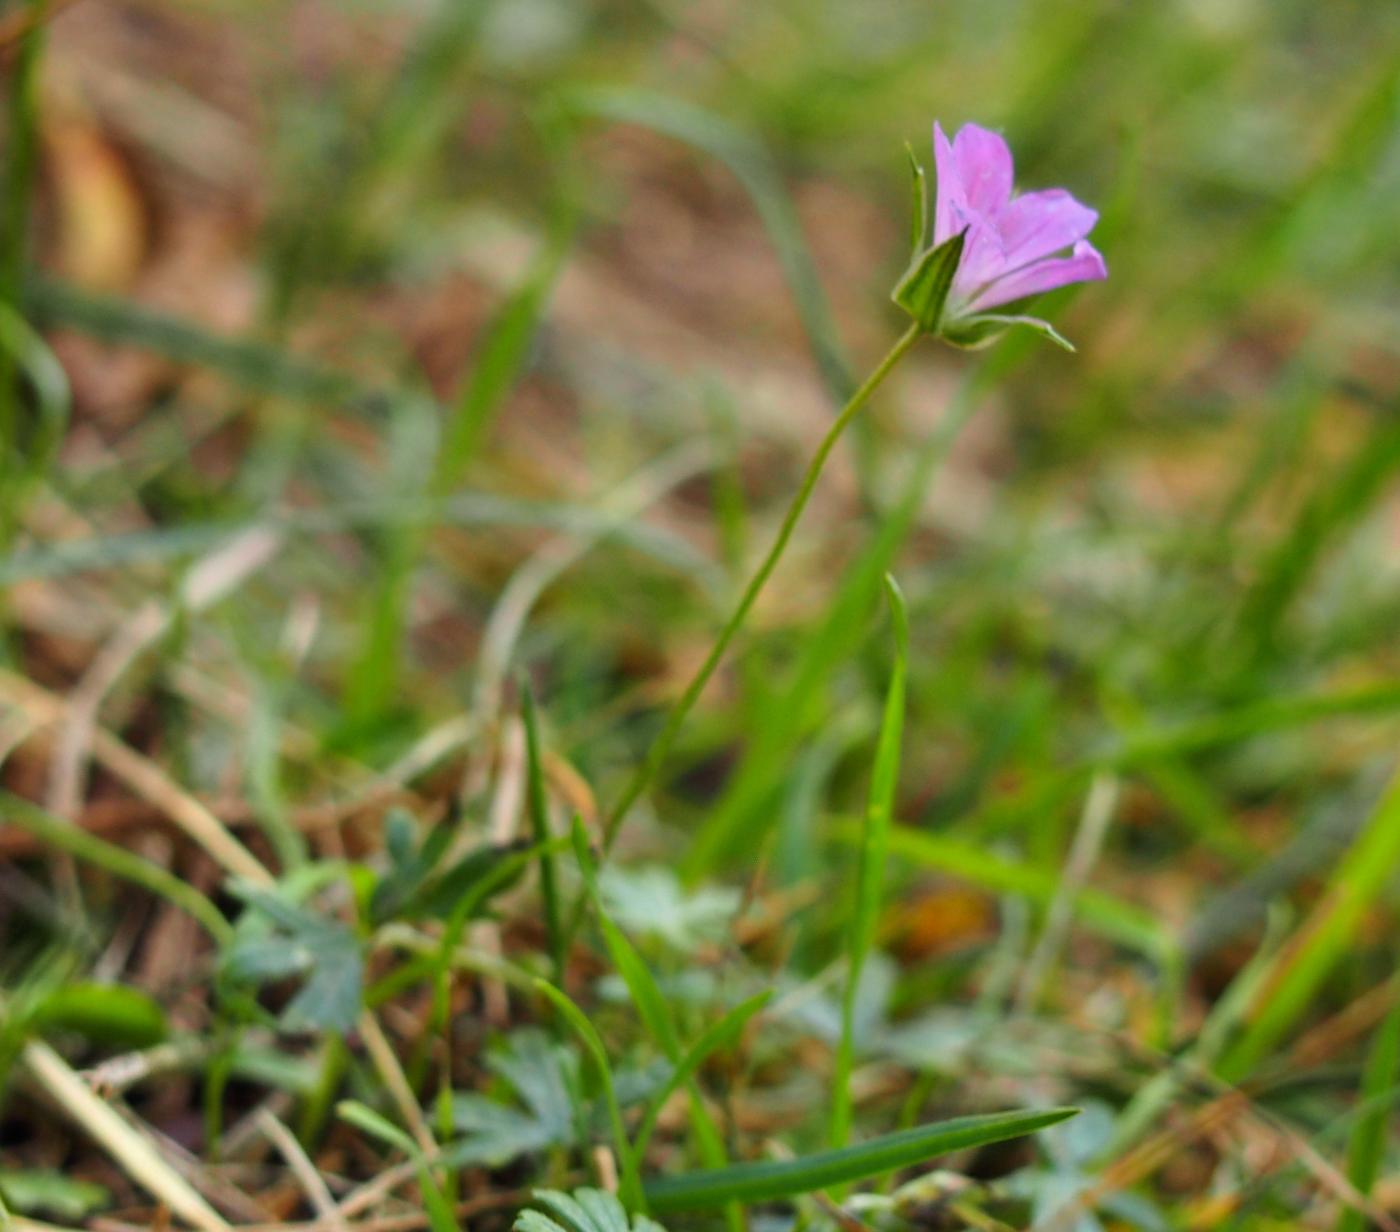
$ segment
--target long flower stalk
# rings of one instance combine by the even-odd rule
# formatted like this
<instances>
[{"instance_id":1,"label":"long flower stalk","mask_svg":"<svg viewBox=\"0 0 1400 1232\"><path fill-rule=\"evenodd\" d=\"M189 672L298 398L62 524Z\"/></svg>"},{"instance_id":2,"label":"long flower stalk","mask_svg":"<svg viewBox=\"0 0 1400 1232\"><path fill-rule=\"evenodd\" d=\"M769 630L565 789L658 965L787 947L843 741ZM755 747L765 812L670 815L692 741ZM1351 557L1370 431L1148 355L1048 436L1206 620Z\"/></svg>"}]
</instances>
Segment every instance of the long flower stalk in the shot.
<instances>
[{"instance_id":1,"label":"long flower stalk","mask_svg":"<svg viewBox=\"0 0 1400 1232\"><path fill-rule=\"evenodd\" d=\"M610 851L626 814L652 781L669 754L682 725L779 562L834 447L852 421L918 339L922 331L917 322L910 325L839 412L811 458L800 485L789 506L772 545L744 589L741 598L713 644L712 649L676 703L624 791L605 818L602 830L603 853Z\"/></svg>"}]
</instances>

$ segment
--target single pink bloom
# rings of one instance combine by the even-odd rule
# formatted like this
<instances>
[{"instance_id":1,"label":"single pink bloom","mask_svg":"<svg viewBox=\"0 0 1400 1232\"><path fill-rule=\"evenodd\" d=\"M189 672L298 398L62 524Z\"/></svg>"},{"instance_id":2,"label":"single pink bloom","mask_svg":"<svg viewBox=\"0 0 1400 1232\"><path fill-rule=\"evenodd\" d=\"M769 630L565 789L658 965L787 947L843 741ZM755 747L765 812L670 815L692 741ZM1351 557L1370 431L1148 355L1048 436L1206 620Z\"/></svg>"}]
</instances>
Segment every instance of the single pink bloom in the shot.
<instances>
[{"instance_id":1,"label":"single pink bloom","mask_svg":"<svg viewBox=\"0 0 1400 1232\"><path fill-rule=\"evenodd\" d=\"M963 253L949 293L947 315L962 318L1073 283L1107 278L1104 258L1086 239L1099 215L1060 188L1013 196L1013 159L1002 137L975 124L964 125L950 142L935 121L934 144L937 179L933 242L935 246L966 229Z\"/></svg>"}]
</instances>

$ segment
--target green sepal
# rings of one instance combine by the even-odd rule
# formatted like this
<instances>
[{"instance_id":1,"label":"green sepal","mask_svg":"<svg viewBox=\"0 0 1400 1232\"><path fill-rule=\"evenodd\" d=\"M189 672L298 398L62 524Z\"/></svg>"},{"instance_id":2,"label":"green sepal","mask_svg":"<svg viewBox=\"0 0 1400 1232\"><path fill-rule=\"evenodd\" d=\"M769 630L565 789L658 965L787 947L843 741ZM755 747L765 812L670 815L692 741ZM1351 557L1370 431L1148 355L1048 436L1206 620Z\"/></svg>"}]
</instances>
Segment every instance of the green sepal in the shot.
<instances>
[{"instance_id":1,"label":"green sepal","mask_svg":"<svg viewBox=\"0 0 1400 1232\"><path fill-rule=\"evenodd\" d=\"M979 349L989 345L1003 335L1008 329L1018 327L1029 329L1067 351L1073 352L1077 349L1050 324L1042 319L1027 315L979 314L946 324L940 332L943 338L951 344L968 349Z\"/></svg>"},{"instance_id":2,"label":"green sepal","mask_svg":"<svg viewBox=\"0 0 1400 1232\"><path fill-rule=\"evenodd\" d=\"M924 332L937 333L952 283L962 256L966 235L965 230L934 247L925 250L915 258L892 292L892 299L915 320Z\"/></svg>"},{"instance_id":3,"label":"green sepal","mask_svg":"<svg viewBox=\"0 0 1400 1232\"><path fill-rule=\"evenodd\" d=\"M905 146L910 166L912 181L911 248L910 262L914 262L929 244L929 202L928 181L926 171L916 156L911 145L906 142Z\"/></svg>"}]
</instances>

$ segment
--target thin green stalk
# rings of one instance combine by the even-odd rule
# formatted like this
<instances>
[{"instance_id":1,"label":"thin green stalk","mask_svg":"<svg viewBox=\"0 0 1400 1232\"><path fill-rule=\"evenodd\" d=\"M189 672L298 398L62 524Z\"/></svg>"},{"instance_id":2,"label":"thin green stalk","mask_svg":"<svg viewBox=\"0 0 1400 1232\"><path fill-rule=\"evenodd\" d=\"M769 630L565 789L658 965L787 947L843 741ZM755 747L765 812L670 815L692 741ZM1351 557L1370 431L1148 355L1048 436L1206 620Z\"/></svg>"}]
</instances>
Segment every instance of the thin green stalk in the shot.
<instances>
[{"instance_id":1,"label":"thin green stalk","mask_svg":"<svg viewBox=\"0 0 1400 1232\"><path fill-rule=\"evenodd\" d=\"M298 1113L297 1138L306 1149L313 1150L319 1143L341 1084L349 1068L350 1053L343 1037L333 1032L327 1032L321 1044L315 1085L303 1100Z\"/></svg>"},{"instance_id":2,"label":"thin green stalk","mask_svg":"<svg viewBox=\"0 0 1400 1232\"><path fill-rule=\"evenodd\" d=\"M585 886L584 902L591 901L613 963L623 980L645 1025L679 1075L685 1067L685 1055L670 1003L639 953L605 910L597 880L597 873L588 845L587 835L580 820L575 816L572 835L578 864ZM722 1136L709 1113L693 1075L688 1073L683 1081L689 1097L690 1119L698 1151L706 1168L721 1168L728 1163ZM744 1225L742 1212L736 1204L726 1209L726 1221L732 1232L742 1232ZM639 1166L644 1159L645 1136L639 1136L632 1152Z\"/></svg>"},{"instance_id":3,"label":"thin green stalk","mask_svg":"<svg viewBox=\"0 0 1400 1232\"><path fill-rule=\"evenodd\" d=\"M674 707L648 752L603 824L603 853L610 851L626 813L650 784L669 753L684 722L780 560L833 449L848 426L921 335L920 328L915 323L906 330L837 415L814 454L769 551L749 581L739 601L703 663Z\"/></svg>"},{"instance_id":4,"label":"thin green stalk","mask_svg":"<svg viewBox=\"0 0 1400 1232\"><path fill-rule=\"evenodd\" d=\"M848 946L847 978L842 1003L840 1035L834 1061L830 1139L832 1149L845 1147L850 1137L852 1114L850 1082L854 1061L854 1030L860 979L874 942L881 902L884 871L887 859L903 728L908 647L908 623L904 599L892 576L885 576L894 626L896 648L877 750L859 856L855 905L852 917Z\"/></svg>"},{"instance_id":5,"label":"thin green stalk","mask_svg":"<svg viewBox=\"0 0 1400 1232\"><path fill-rule=\"evenodd\" d=\"M540 851L540 884L549 949L553 965L555 983L563 987L566 962L566 947L562 927L555 861L549 842L551 836L541 762L537 716L533 694L527 682L521 681L521 710L526 739L528 772L527 777L528 808L535 839Z\"/></svg>"},{"instance_id":6,"label":"thin green stalk","mask_svg":"<svg viewBox=\"0 0 1400 1232\"><path fill-rule=\"evenodd\" d=\"M603 1093L614 1138L614 1148L620 1169L619 1194L627 1210L645 1212L646 1206L637 1168L637 1162L627 1135L605 1046L596 1028L579 1007L563 992L542 979L536 979L535 989L547 998L578 1036L595 1067Z\"/></svg>"}]
</instances>

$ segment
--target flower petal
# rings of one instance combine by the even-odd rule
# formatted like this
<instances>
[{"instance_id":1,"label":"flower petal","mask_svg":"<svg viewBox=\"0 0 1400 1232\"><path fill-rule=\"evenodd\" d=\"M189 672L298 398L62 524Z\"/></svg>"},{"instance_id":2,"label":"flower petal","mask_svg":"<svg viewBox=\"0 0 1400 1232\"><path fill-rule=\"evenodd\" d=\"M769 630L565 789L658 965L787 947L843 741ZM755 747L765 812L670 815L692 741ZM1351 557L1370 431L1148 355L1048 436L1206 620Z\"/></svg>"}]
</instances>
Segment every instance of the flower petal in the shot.
<instances>
[{"instance_id":1,"label":"flower petal","mask_svg":"<svg viewBox=\"0 0 1400 1232\"><path fill-rule=\"evenodd\" d=\"M1107 277L1106 265L1101 254L1086 240L1074 245L1073 254L1067 258L1051 258L1032 263L1019 270L998 279L983 289L967 307L968 312L978 312L1077 282L1103 279Z\"/></svg>"},{"instance_id":2,"label":"flower petal","mask_svg":"<svg viewBox=\"0 0 1400 1232\"><path fill-rule=\"evenodd\" d=\"M1000 136L975 124L966 124L950 142L936 121L934 127L934 152L937 177L933 243L937 245L968 227L976 228L989 221L993 214L1009 201L1012 188L1013 164L1009 148Z\"/></svg>"},{"instance_id":3,"label":"flower petal","mask_svg":"<svg viewBox=\"0 0 1400 1232\"><path fill-rule=\"evenodd\" d=\"M956 135L951 149L957 166L963 194L970 209L989 216L1008 203L1011 195L1014 172L1012 156L1007 144L1000 135L969 122Z\"/></svg>"},{"instance_id":4,"label":"flower petal","mask_svg":"<svg viewBox=\"0 0 1400 1232\"><path fill-rule=\"evenodd\" d=\"M1055 189L1018 196L970 232L956 287L966 298L975 298L980 288L1044 258L1066 249L1087 236L1097 222L1097 212L1079 203L1065 190Z\"/></svg>"},{"instance_id":5,"label":"flower petal","mask_svg":"<svg viewBox=\"0 0 1400 1232\"><path fill-rule=\"evenodd\" d=\"M933 127L933 139L936 177L933 246L939 246L962 227L955 224L955 219L966 216L966 197L961 185L960 175L951 146L939 123L935 121Z\"/></svg>"},{"instance_id":6,"label":"flower petal","mask_svg":"<svg viewBox=\"0 0 1400 1232\"><path fill-rule=\"evenodd\" d=\"M1080 203L1064 188L1021 194L1001 208L994 217L993 224L1003 244L1004 272L1010 272L1066 249L1087 237L1098 221L1098 212Z\"/></svg>"}]
</instances>

